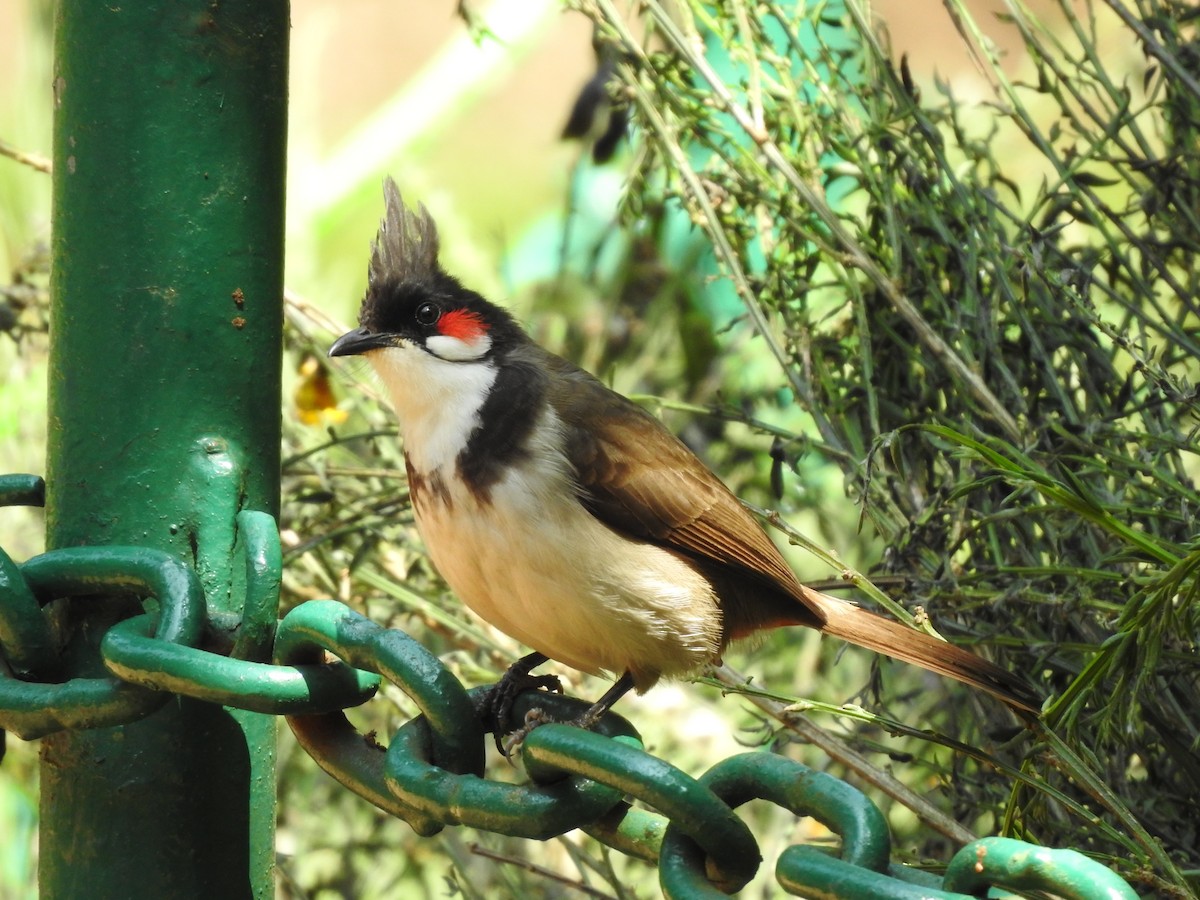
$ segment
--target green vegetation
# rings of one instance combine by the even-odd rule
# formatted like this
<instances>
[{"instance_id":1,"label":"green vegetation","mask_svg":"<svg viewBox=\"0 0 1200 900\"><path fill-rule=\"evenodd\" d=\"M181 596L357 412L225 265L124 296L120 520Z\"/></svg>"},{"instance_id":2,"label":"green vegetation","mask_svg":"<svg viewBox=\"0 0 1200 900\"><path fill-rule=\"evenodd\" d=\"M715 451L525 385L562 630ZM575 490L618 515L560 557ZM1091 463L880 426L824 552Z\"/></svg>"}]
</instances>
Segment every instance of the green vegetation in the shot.
<instances>
[{"instance_id":1,"label":"green vegetation","mask_svg":"<svg viewBox=\"0 0 1200 900\"><path fill-rule=\"evenodd\" d=\"M812 416L816 434L783 446L821 455L841 468L865 523L886 549L875 572L903 581L891 597L924 610L946 631L996 648L1009 666L1028 674L1049 699L1043 728L999 747L984 739L1002 726L967 727L953 705L931 714L939 729L987 752L969 763L914 749L953 789L959 812L992 810L1001 828L1032 840L1089 850L1168 895L1186 890L1182 868L1195 869L1200 782L1196 768L1197 630L1196 458L1197 284L1200 88L1193 73L1195 10L1169 3L1062 5L1053 28L1012 2L1004 19L1020 32L1029 65L1010 76L962 3L949 9L995 96L983 108L967 108L940 82L928 100L851 3L837 24L855 33L866 59L830 45L799 72L776 52L781 42L800 42L806 28L781 6L728 4L710 19L697 7L672 19L653 1L646 5L655 41L637 41L608 2L584 3L622 51L621 88L645 129L644 185L660 177L706 232L753 321L771 321L778 375ZM745 77L728 84L698 49L706 29L717 35ZM1101 49L1111 41L1141 50L1125 69ZM895 694L885 698L893 720L917 721ZM846 194L845 211L831 209L821 184ZM692 167L699 146L713 154L703 172ZM1017 142L1033 149L1013 162Z\"/></svg>"},{"instance_id":2,"label":"green vegetation","mask_svg":"<svg viewBox=\"0 0 1200 900\"><path fill-rule=\"evenodd\" d=\"M582 264L567 265L562 225L523 252L563 262L551 279L521 285L512 301L540 339L658 409L743 497L771 514L805 579L844 581L856 599L913 617L1027 675L1048 701L1042 727L1029 731L989 698L791 629L738 652L700 686L660 688L623 710L657 753L696 775L743 743L769 746L865 787L885 809L903 860L936 866L969 834L1002 833L1085 852L1110 864L1147 896L1188 897L1197 890L1200 838L1196 480L1200 114L1196 8L1173 0L1066 0L1040 18L1014 0L998 26L1019 33L1024 52L1006 63L961 0L946 4L991 94L968 104L945 82L918 85L856 2L792 12L792 4L644 5L644 21L633 24L605 0L578 0L617 62L609 92L632 111L632 141L617 162L633 174L619 218L581 241ZM468 617L432 572L411 524L393 423L361 366L325 372L318 362L358 293L378 206L378 173L364 170L336 202L297 199L292 208L316 210L291 244L286 371L295 374L285 413L285 604L332 595L418 637L470 684L490 682L522 649ZM579 895L545 871L602 896L655 897L656 873L575 834L541 845L457 829L423 840L335 785L281 734L280 863L285 897ZM21 275L0 301L20 314L19 353L0 335L0 469L39 471L43 403L41 308L48 178L0 158L5 269ZM33 748L13 742L0 773L0 822L11 829L0 864L0 896L28 896ZM463 221L431 201L456 275L502 301L500 263L480 255ZM1 99L0 138L23 150L48 148L48 120L17 127L47 72L45 57L29 54L30 77ZM745 812L768 860L789 842L822 838L777 810L750 805ZM413 712L403 696L387 693L354 716L383 736ZM0 544L21 559L37 521L4 511ZM596 697L604 684L567 673L569 692ZM728 59L714 69L703 35L724 46ZM489 777L521 777L493 757ZM680 216L698 226L680 241ZM799 64L789 49L814 47Z\"/></svg>"}]
</instances>

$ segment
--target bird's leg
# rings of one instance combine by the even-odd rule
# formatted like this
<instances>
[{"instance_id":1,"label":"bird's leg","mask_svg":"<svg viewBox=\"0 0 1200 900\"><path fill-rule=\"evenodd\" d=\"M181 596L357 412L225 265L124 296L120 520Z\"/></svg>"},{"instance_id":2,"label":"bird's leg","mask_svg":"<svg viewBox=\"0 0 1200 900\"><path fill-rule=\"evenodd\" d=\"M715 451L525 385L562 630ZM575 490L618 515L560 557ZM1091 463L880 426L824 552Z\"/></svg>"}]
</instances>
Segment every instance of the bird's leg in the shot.
<instances>
[{"instance_id":1,"label":"bird's leg","mask_svg":"<svg viewBox=\"0 0 1200 900\"><path fill-rule=\"evenodd\" d=\"M634 687L634 680L632 674L627 671L581 716L568 724L584 729L589 730L610 710L613 705Z\"/></svg>"},{"instance_id":2,"label":"bird's leg","mask_svg":"<svg viewBox=\"0 0 1200 900\"><path fill-rule=\"evenodd\" d=\"M580 716L565 723L586 730L591 730L616 702L634 687L633 675L627 671L586 711ZM510 756L533 730L540 725L555 721L536 708L529 711L522 727L510 735L502 750L505 756Z\"/></svg>"},{"instance_id":3,"label":"bird's leg","mask_svg":"<svg viewBox=\"0 0 1200 900\"><path fill-rule=\"evenodd\" d=\"M504 753L501 738L509 721L516 696L526 690L544 690L562 693L561 681L554 675L535 676L530 674L531 670L546 662L549 657L537 652L533 652L514 662L486 695L480 709L481 718L492 727L497 748Z\"/></svg>"}]
</instances>

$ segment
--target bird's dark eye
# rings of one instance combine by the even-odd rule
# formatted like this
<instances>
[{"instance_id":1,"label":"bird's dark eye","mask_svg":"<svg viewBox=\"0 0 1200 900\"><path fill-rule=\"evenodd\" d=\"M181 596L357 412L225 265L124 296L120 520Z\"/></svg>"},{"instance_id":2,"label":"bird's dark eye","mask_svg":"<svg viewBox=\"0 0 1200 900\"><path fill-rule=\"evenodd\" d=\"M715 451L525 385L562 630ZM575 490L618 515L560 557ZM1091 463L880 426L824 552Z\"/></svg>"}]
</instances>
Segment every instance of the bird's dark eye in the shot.
<instances>
[{"instance_id":1,"label":"bird's dark eye","mask_svg":"<svg viewBox=\"0 0 1200 900\"><path fill-rule=\"evenodd\" d=\"M422 325L431 325L438 321L442 312L437 305L431 302L426 302L419 305L415 312L415 317L417 322Z\"/></svg>"}]
</instances>

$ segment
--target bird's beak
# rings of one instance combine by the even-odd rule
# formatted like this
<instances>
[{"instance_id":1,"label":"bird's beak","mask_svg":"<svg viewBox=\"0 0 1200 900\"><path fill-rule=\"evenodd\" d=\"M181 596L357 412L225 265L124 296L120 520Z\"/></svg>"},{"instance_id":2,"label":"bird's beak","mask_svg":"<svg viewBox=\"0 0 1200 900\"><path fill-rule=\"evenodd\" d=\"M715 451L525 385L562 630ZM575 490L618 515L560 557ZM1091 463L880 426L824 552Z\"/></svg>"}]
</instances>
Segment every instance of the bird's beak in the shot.
<instances>
[{"instance_id":1,"label":"bird's beak","mask_svg":"<svg viewBox=\"0 0 1200 900\"><path fill-rule=\"evenodd\" d=\"M358 355L370 350L391 346L392 342L387 334L373 333L364 328L358 328L339 337L329 349L328 356L332 357Z\"/></svg>"}]
</instances>

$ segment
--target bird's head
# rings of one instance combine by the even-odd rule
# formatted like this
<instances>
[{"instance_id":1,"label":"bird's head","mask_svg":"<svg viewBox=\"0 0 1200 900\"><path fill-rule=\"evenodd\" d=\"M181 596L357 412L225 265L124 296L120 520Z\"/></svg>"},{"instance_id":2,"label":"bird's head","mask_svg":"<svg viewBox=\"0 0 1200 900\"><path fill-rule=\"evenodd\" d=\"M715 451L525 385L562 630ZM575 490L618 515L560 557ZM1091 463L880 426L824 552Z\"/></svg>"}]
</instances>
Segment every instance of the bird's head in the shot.
<instances>
[{"instance_id":1,"label":"bird's head","mask_svg":"<svg viewBox=\"0 0 1200 900\"><path fill-rule=\"evenodd\" d=\"M446 404L479 408L509 350L529 341L509 313L492 304L447 274L438 263L438 231L425 205L412 210L405 205L394 180L384 180L386 212L373 245L366 292L359 315L359 327L341 336L329 350L329 356L365 356L390 392L403 427L406 421L435 415Z\"/></svg>"},{"instance_id":2,"label":"bird's head","mask_svg":"<svg viewBox=\"0 0 1200 900\"><path fill-rule=\"evenodd\" d=\"M368 286L359 315L360 327L342 336L330 347L329 356L366 355L381 371L396 354L424 354L436 369L438 361L449 363L479 363L498 358L508 346L523 339L523 333L507 312L492 304L441 269L438 259L439 241L435 222L422 204L415 211L406 206L394 181L388 177L384 183L386 208L373 249L368 272ZM419 365L419 359L412 359L404 367Z\"/></svg>"}]
</instances>

